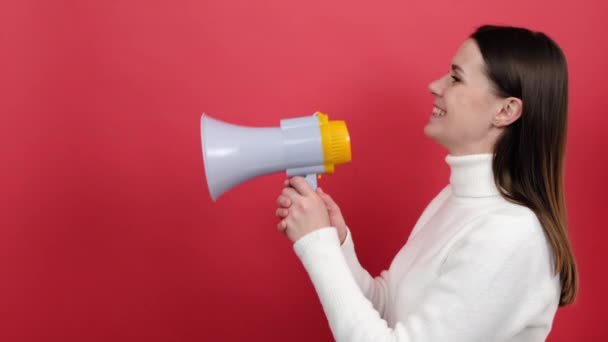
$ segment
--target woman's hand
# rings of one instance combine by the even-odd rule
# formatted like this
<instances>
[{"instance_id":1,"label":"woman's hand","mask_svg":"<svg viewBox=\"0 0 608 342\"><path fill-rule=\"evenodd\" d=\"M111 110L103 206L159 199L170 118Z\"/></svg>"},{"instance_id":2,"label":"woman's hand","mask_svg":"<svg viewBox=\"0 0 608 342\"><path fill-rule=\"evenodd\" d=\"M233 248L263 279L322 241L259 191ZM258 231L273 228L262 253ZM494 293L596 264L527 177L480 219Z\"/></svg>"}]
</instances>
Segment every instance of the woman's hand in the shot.
<instances>
[{"instance_id":1,"label":"woman's hand","mask_svg":"<svg viewBox=\"0 0 608 342\"><path fill-rule=\"evenodd\" d=\"M277 203L281 206L285 206L288 208L279 208L276 215L279 216L279 210L283 210L281 213L284 218L278 223L278 230L283 232L288 236L291 241L295 242L303 236L313 231L321 228L330 226L328 212L323 201L302 177L294 177L289 180L289 187L283 188L282 193L277 199Z\"/></svg>"},{"instance_id":2,"label":"woman's hand","mask_svg":"<svg viewBox=\"0 0 608 342\"><path fill-rule=\"evenodd\" d=\"M343 243L347 234L347 227L344 219L342 215L339 207L333 200L330 195L324 192L321 188L317 188L317 192L318 194L324 202L328 211L330 221L330 225L337 229L341 245Z\"/></svg>"},{"instance_id":3,"label":"woman's hand","mask_svg":"<svg viewBox=\"0 0 608 342\"><path fill-rule=\"evenodd\" d=\"M284 232L294 242L304 235L315 230L323 227L332 226L337 228L340 241L343 242L346 236L347 228L338 206L331 198L328 194L324 193L319 187L315 192L302 177L294 177L285 181L283 192L277 199L277 203L279 207L276 211L276 216L282 219L278 225L278 230Z\"/></svg>"}]
</instances>

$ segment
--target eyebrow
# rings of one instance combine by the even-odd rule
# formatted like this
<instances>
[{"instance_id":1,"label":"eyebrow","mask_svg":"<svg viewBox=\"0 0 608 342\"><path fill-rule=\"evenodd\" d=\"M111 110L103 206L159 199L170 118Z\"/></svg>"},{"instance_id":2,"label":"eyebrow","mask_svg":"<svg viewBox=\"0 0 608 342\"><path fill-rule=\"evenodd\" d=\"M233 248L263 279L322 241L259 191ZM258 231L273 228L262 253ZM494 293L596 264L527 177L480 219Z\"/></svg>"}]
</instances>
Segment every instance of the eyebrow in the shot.
<instances>
[{"instance_id":1,"label":"eyebrow","mask_svg":"<svg viewBox=\"0 0 608 342\"><path fill-rule=\"evenodd\" d=\"M454 72L455 71L459 72L464 75L466 74L462 68L459 65L453 64L452 63L451 68Z\"/></svg>"}]
</instances>

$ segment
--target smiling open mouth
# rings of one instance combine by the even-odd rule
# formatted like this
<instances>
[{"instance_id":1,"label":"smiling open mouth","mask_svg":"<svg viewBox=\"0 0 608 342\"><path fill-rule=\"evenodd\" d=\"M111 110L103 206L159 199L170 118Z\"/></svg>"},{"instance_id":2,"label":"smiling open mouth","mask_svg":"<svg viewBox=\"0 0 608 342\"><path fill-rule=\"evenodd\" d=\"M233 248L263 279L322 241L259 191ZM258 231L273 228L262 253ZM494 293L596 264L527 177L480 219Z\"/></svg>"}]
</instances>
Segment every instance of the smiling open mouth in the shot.
<instances>
[{"instance_id":1,"label":"smiling open mouth","mask_svg":"<svg viewBox=\"0 0 608 342\"><path fill-rule=\"evenodd\" d=\"M446 115L446 111L441 109L437 107L433 107L433 112L432 112L434 117L441 117Z\"/></svg>"}]
</instances>

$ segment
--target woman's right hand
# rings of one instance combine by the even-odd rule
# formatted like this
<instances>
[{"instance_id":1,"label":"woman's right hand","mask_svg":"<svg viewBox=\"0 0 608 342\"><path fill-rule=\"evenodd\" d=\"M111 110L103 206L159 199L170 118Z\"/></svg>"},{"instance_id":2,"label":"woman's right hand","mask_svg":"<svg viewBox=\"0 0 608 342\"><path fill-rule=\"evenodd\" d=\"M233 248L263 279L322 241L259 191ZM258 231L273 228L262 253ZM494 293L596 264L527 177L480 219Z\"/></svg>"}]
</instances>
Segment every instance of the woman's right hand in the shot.
<instances>
[{"instance_id":1,"label":"woman's right hand","mask_svg":"<svg viewBox=\"0 0 608 342\"><path fill-rule=\"evenodd\" d=\"M347 227L344 219L342 215L339 207L333 200L330 195L325 193L319 186L317 189L317 193L321 198L325 204L325 205L328 210L329 219L332 226L336 227L341 244L343 244L346 238L347 234Z\"/></svg>"},{"instance_id":2,"label":"woman's right hand","mask_svg":"<svg viewBox=\"0 0 608 342\"><path fill-rule=\"evenodd\" d=\"M347 227L338 205L333 200L330 195L324 192L321 188L317 188L316 192L322 199L328 211L328 214L331 226L336 227L341 244L343 243L347 235ZM285 198L279 197L278 201L279 209L277 209L276 216L283 220L289 214L289 208L291 204L289 200ZM285 188L290 186L288 178L284 183Z\"/></svg>"}]
</instances>

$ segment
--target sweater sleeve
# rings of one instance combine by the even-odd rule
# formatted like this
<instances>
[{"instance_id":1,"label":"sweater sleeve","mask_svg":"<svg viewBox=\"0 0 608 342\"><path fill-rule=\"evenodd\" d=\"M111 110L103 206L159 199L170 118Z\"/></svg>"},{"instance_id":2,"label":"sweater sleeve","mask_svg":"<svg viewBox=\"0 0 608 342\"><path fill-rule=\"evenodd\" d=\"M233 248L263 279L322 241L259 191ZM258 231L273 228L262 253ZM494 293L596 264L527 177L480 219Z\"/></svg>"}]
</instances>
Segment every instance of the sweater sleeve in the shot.
<instances>
[{"instance_id":1,"label":"sweater sleeve","mask_svg":"<svg viewBox=\"0 0 608 342\"><path fill-rule=\"evenodd\" d=\"M375 309L383 316L388 296L388 289L387 282L388 272L384 271L380 273L380 276L372 277L362 266L359 261L355 252L355 249L351 234L350 229L347 229L347 235L341 247L341 250L350 271L353 277L363 294L372 304Z\"/></svg>"},{"instance_id":2,"label":"sweater sleeve","mask_svg":"<svg viewBox=\"0 0 608 342\"><path fill-rule=\"evenodd\" d=\"M546 255L546 242L543 235L538 236L538 224L527 219L510 220L503 218L480 221L474 227L467 227L468 233L453 245L434 284L428 288L416 308L410 308L403 317L399 317L394 327L389 326L358 286L341 251L338 237L335 228L324 228L308 234L294 244L295 251L301 260L311 279L319 297L335 339L340 342L387 341L411 342L428 341L500 341L515 332L505 330L503 324L515 320L523 324L548 303L535 297L539 294L529 289L536 283L535 275L550 269ZM543 295L550 301L556 296L553 292Z\"/></svg>"}]
</instances>

